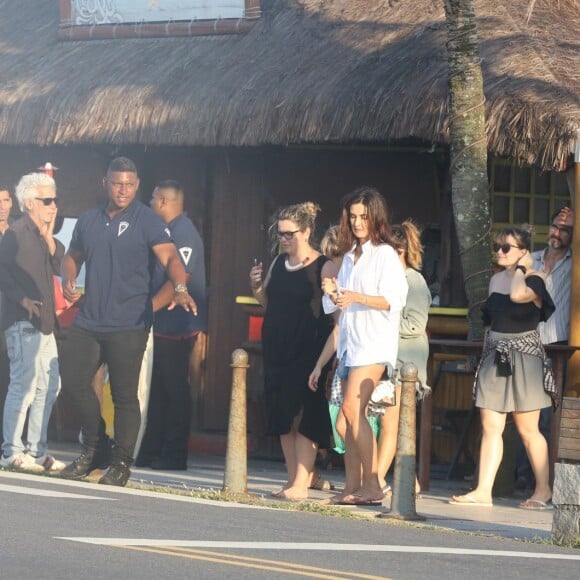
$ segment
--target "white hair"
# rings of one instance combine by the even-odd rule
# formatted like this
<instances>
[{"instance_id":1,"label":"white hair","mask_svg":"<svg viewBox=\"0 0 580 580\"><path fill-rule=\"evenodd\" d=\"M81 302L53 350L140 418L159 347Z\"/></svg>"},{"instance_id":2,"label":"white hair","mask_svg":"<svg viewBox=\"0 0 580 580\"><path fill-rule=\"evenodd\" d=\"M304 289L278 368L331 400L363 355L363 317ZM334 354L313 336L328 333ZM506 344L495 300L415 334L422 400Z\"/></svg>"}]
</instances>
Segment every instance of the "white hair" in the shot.
<instances>
[{"instance_id":1,"label":"white hair","mask_svg":"<svg viewBox=\"0 0 580 580\"><path fill-rule=\"evenodd\" d=\"M18 183L15 190L15 194L22 212L26 211L24 201L27 199L32 199L38 196L38 187L43 186L51 187L56 192L56 185L54 179L45 173L31 173L22 177Z\"/></svg>"}]
</instances>

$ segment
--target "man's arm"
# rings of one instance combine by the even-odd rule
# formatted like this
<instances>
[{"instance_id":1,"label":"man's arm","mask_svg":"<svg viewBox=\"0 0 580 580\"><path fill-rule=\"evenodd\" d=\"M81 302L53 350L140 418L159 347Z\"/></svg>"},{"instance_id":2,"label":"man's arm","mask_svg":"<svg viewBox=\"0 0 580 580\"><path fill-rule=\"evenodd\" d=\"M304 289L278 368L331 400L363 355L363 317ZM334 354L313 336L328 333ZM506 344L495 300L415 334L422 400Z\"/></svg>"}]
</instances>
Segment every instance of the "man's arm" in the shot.
<instances>
[{"instance_id":1,"label":"man's arm","mask_svg":"<svg viewBox=\"0 0 580 580\"><path fill-rule=\"evenodd\" d=\"M156 312L171 304L174 294L174 284L169 280L164 284L163 284L156 294L153 297L152 301L153 307L153 311ZM188 273L187 275L188 282L191 276Z\"/></svg>"},{"instance_id":2,"label":"man's arm","mask_svg":"<svg viewBox=\"0 0 580 580\"><path fill-rule=\"evenodd\" d=\"M186 283L187 285L188 276L179 257L176 247L172 242L153 245L152 250L157 259L164 268L171 284L173 285L173 295L169 303L168 310L172 310L175 306L180 306L187 311L192 311L194 315L197 315L197 306L194 300L188 293Z\"/></svg>"},{"instance_id":3,"label":"man's arm","mask_svg":"<svg viewBox=\"0 0 580 580\"><path fill-rule=\"evenodd\" d=\"M84 261L84 258L81 252L70 248L69 250L62 259L61 268L63 292L65 299L71 302L76 302L81 298L81 294L76 285L76 279Z\"/></svg>"}]
</instances>

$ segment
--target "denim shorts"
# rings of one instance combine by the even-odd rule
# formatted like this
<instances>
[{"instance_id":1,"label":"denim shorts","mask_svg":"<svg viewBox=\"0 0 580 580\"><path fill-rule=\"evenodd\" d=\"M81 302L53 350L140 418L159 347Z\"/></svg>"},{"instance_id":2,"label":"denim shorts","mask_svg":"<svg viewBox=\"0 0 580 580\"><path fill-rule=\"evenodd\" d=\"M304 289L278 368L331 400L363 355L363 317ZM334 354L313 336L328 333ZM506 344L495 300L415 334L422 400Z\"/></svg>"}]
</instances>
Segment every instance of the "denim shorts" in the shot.
<instances>
[{"instance_id":1,"label":"denim shorts","mask_svg":"<svg viewBox=\"0 0 580 580\"><path fill-rule=\"evenodd\" d=\"M335 373L343 382L347 379L351 369L361 368L369 365L360 365L346 366L346 359L347 353L345 351L338 363ZM382 365L388 367L392 370L392 364L385 362L372 363L375 364Z\"/></svg>"}]
</instances>

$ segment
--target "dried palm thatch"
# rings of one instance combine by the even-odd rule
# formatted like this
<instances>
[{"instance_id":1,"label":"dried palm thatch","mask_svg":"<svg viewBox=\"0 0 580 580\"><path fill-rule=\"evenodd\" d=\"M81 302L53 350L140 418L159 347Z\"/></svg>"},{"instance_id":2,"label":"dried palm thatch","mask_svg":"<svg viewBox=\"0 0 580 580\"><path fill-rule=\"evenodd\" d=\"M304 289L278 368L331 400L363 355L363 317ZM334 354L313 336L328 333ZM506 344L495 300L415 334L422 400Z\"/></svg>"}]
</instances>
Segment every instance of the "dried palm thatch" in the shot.
<instances>
[{"instance_id":1,"label":"dried palm thatch","mask_svg":"<svg viewBox=\"0 0 580 580\"><path fill-rule=\"evenodd\" d=\"M408 138L439 144L448 141L446 35L442 0L262 0L262 19L249 33L238 36L58 42L58 2L30 0L0 0L0 143L40 145L94 143L159 145L244 146L301 143L385 143ZM536 0L530 19L527 14L529 0L476 0L485 84L489 147L492 152L547 169L563 169L580 123L580 63L577 36L580 25L580 12L576 0Z\"/></svg>"}]
</instances>

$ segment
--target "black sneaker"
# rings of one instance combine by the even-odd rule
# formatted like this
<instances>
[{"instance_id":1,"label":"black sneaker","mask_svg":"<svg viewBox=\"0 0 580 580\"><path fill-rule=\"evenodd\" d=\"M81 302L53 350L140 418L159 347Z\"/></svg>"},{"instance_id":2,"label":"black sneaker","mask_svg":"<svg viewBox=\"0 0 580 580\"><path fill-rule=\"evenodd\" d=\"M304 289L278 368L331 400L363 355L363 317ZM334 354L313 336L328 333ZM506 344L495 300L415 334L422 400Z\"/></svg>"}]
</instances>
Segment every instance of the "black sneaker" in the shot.
<instances>
[{"instance_id":1,"label":"black sneaker","mask_svg":"<svg viewBox=\"0 0 580 580\"><path fill-rule=\"evenodd\" d=\"M122 487L126 486L131 474L128 463L123 461L117 461L112 464L104 475L98 481L99 484L116 486Z\"/></svg>"},{"instance_id":2,"label":"black sneaker","mask_svg":"<svg viewBox=\"0 0 580 580\"><path fill-rule=\"evenodd\" d=\"M76 458L73 462L61 470L60 474L62 478L71 479L81 479L87 476L95 469L105 469L111 464L111 443L109 438L101 440L96 450L86 446L80 456Z\"/></svg>"}]
</instances>

